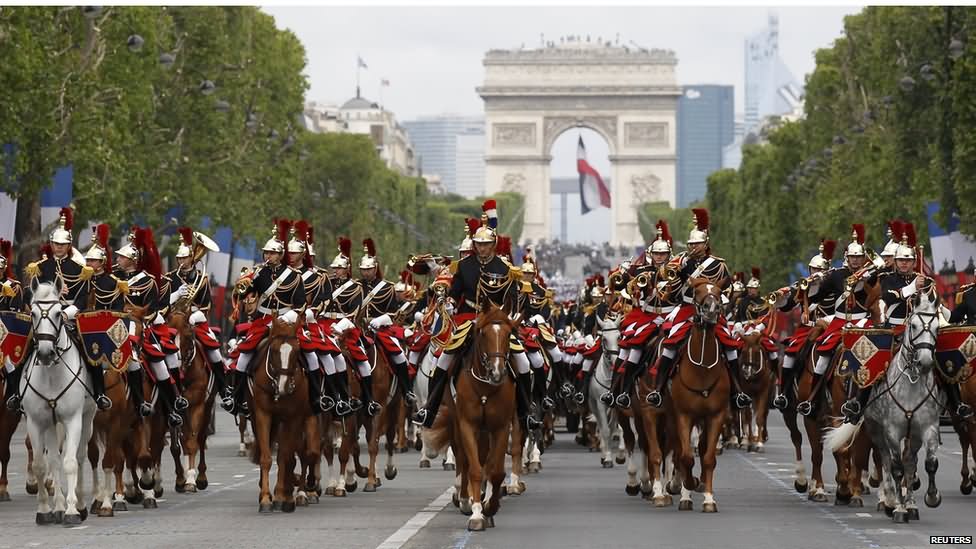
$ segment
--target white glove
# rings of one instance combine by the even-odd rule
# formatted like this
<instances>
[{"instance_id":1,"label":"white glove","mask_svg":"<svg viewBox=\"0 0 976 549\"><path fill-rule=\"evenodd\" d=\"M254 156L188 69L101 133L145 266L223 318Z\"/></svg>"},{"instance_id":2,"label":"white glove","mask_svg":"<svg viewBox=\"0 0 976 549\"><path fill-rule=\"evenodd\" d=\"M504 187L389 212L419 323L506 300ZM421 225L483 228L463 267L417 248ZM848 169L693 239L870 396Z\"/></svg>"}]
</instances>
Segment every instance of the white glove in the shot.
<instances>
[{"instance_id":1,"label":"white glove","mask_svg":"<svg viewBox=\"0 0 976 549\"><path fill-rule=\"evenodd\" d=\"M171 305L180 299L188 295L189 289L186 284L182 284L176 291L170 293L170 303Z\"/></svg>"},{"instance_id":2,"label":"white glove","mask_svg":"<svg viewBox=\"0 0 976 549\"><path fill-rule=\"evenodd\" d=\"M595 343L594 336L593 338L592 334L588 334L584 339L583 341L587 347L593 347Z\"/></svg>"},{"instance_id":3,"label":"white glove","mask_svg":"<svg viewBox=\"0 0 976 549\"><path fill-rule=\"evenodd\" d=\"M284 322L289 324L293 324L297 321L298 315L297 311L291 310L278 316L278 319Z\"/></svg>"},{"instance_id":4,"label":"white glove","mask_svg":"<svg viewBox=\"0 0 976 549\"><path fill-rule=\"evenodd\" d=\"M305 320L306 324L314 324L316 323L314 310L310 309L306 309L305 312Z\"/></svg>"},{"instance_id":5,"label":"white glove","mask_svg":"<svg viewBox=\"0 0 976 549\"><path fill-rule=\"evenodd\" d=\"M387 314L384 314L375 318L370 321L369 326L374 331L382 327L389 326L393 324L391 317Z\"/></svg>"},{"instance_id":6,"label":"white glove","mask_svg":"<svg viewBox=\"0 0 976 549\"><path fill-rule=\"evenodd\" d=\"M165 323L165 320L161 314L158 313L154 316L152 324L156 325L160 325Z\"/></svg>"},{"instance_id":7,"label":"white glove","mask_svg":"<svg viewBox=\"0 0 976 549\"><path fill-rule=\"evenodd\" d=\"M535 315L529 319L529 321L537 326L546 323L546 321L541 315L537 314Z\"/></svg>"},{"instance_id":8,"label":"white glove","mask_svg":"<svg viewBox=\"0 0 976 549\"><path fill-rule=\"evenodd\" d=\"M128 330L129 334L129 336L134 337L136 334L136 327L137 321L134 320L129 322Z\"/></svg>"},{"instance_id":9,"label":"white glove","mask_svg":"<svg viewBox=\"0 0 976 549\"><path fill-rule=\"evenodd\" d=\"M227 343L228 348L228 352L232 352L235 350L239 343L237 338L231 338Z\"/></svg>"},{"instance_id":10,"label":"white glove","mask_svg":"<svg viewBox=\"0 0 976 549\"><path fill-rule=\"evenodd\" d=\"M743 329L743 326L741 322L736 322L733 326L732 332L733 334L738 333L742 333Z\"/></svg>"},{"instance_id":11,"label":"white glove","mask_svg":"<svg viewBox=\"0 0 976 549\"><path fill-rule=\"evenodd\" d=\"M202 311L197 310L190 315L189 319L189 323L194 326L201 323L206 322L206 316Z\"/></svg>"},{"instance_id":12,"label":"white glove","mask_svg":"<svg viewBox=\"0 0 976 549\"><path fill-rule=\"evenodd\" d=\"M574 340L579 341L582 336L581 331L580 333L577 329L576 331L574 331L572 335L574 339Z\"/></svg>"},{"instance_id":13,"label":"white glove","mask_svg":"<svg viewBox=\"0 0 976 549\"><path fill-rule=\"evenodd\" d=\"M417 322L421 322L423 318L423 313L418 311L414 315L414 321Z\"/></svg>"},{"instance_id":14,"label":"white glove","mask_svg":"<svg viewBox=\"0 0 976 549\"><path fill-rule=\"evenodd\" d=\"M404 337L406 338L410 338L415 333L409 328L405 328L404 331Z\"/></svg>"},{"instance_id":15,"label":"white glove","mask_svg":"<svg viewBox=\"0 0 976 549\"><path fill-rule=\"evenodd\" d=\"M452 302L448 302L445 308L448 314L449 315L453 315L453 314L455 310L454 304Z\"/></svg>"},{"instance_id":16,"label":"white glove","mask_svg":"<svg viewBox=\"0 0 976 549\"><path fill-rule=\"evenodd\" d=\"M344 318L337 322L332 325L332 330L336 335L340 335L354 326L352 322L345 318Z\"/></svg>"},{"instance_id":17,"label":"white glove","mask_svg":"<svg viewBox=\"0 0 976 549\"><path fill-rule=\"evenodd\" d=\"M73 304L63 309L63 313L67 320L74 321L76 315L78 311L78 307Z\"/></svg>"}]
</instances>

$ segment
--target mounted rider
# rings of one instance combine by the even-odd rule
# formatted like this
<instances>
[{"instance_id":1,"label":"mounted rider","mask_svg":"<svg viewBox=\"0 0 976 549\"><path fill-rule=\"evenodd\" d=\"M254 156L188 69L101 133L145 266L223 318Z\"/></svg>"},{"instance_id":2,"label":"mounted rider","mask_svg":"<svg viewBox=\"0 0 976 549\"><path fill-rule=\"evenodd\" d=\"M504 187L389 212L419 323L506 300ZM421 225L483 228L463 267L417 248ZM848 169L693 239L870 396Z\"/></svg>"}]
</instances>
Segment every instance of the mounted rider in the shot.
<instances>
[{"instance_id":1,"label":"mounted rider","mask_svg":"<svg viewBox=\"0 0 976 549\"><path fill-rule=\"evenodd\" d=\"M244 340L240 342L237 348L240 353L234 366L233 405L228 411L235 414L248 415L245 393L248 387L249 367L258 346L266 337L273 321L277 320L294 325L298 319L298 312L304 308L305 302L304 286L300 274L282 262L291 224L288 220L276 219L272 235L262 248L264 263L257 267L250 283L243 292L244 296L257 295L257 307L254 318L249 325Z\"/></svg>"},{"instance_id":2,"label":"mounted rider","mask_svg":"<svg viewBox=\"0 0 976 549\"><path fill-rule=\"evenodd\" d=\"M688 250L671 260L664 270L670 271L665 290L680 296L683 303L668 315L665 329L670 329L664 341L659 361L655 388L646 396L646 401L654 407L661 407L663 400L661 393L670 375L678 350L691 331L694 317L697 313L694 297L694 282L704 279L724 290L730 283L730 275L723 258L711 255L709 245L709 221L707 209L694 208L694 227L690 232L687 242ZM737 407L744 408L751 404L751 399L741 388L739 377L737 342L731 335L724 316L719 315L719 321L714 327L714 333L726 356L726 365L735 391L734 400Z\"/></svg>"},{"instance_id":3,"label":"mounted rider","mask_svg":"<svg viewBox=\"0 0 976 549\"><path fill-rule=\"evenodd\" d=\"M114 276L125 282L127 289L123 294L125 312L141 314L141 320L135 317L130 325L130 337L135 347L132 360L140 360L136 356L141 355L142 362L150 367L155 378L157 389L167 413L168 423L172 428L183 424L180 413L188 407L188 401L177 393L177 388L165 361L167 353L163 346L161 331L154 326L166 326L159 312L159 289L161 270L158 252L150 229L133 227L128 237L128 243L116 252L118 263ZM152 406L147 401L139 404L139 412L144 418L152 413ZM129 371L134 371L135 367L130 364Z\"/></svg>"},{"instance_id":4,"label":"mounted rider","mask_svg":"<svg viewBox=\"0 0 976 549\"><path fill-rule=\"evenodd\" d=\"M592 313L584 319L583 331L585 349L578 354L583 357L579 374L575 377L574 400L579 406L586 402L591 379L594 374L596 362L602 358L603 354L610 351L604 345L605 333L613 331L619 332L623 314L624 301L627 295L625 287L626 265L622 265L609 273L606 287L602 288L602 276L598 277L590 293L593 298L599 300L592 309ZM618 373L614 372L612 376L616 377Z\"/></svg>"},{"instance_id":5,"label":"mounted rider","mask_svg":"<svg viewBox=\"0 0 976 549\"><path fill-rule=\"evenodd\" d=\"M296 334L305 360L305 370L308 380L310 407L313 414L330 411L335 405L335 400L331 397L322 395L322 387L323 383L322 370L324 362L333 360L329 351L335 346L329 339L324 338L316 318L316 311L320 304L323 288L322 278L327 278L324 273L314 268L309 249L309 236L311 228L305 220L299 220L291 229L291 237L287 246L287 258L288 266L299 273L305 297L301 313L304 317L304 322ZM329 283L328 290L332 289Z\"/></svg>"},{"instance_id":6,"label":"mounted rider","mask_svg":"<svg viewBox=\"0 0 976 549\"><path fill-rule=\"evenodd\" d=\"M450 296L457 304L454 320L456 328L438 360L430 381L429 401L412 416L414 423L428 427L432 426L443 396L448 372L457 356L467 350L472 332L476 329L474 323L481 305L485 301L503 307L508 303L514 305L521 276L518 270L495 253L498 237L496 233L497 219L494 201L490 200L483 204L482 224L472 238L476 253L461 259L450 266L453 273ZM516 390L519 417L525 417L530 431L541 427L541 422L529 413L531 380L530 364L516 333L512 333L509 349L509 359L517 371Z\"/></svg>"},{"instance_id":7,"label":"mounted rider","mask_svg":"<svg viewBox=\"0 0 976 549\"><path fill-rule=\"evenodd\" d=\"M630 407L630 392L640 371L640 364L648 344L670 314L678 308L678 295L665 291L667 282L662 269L672 259L673 241L668 225L662 218L656 223L656 238L646 249L644 253L634 260L624 274L623 282L626 286L626 297L632 301L632 309L623 320L618 356L614 364L611 388L601 396L601 401L608 406ZM618 394L613 394L613 388L617 387L618 372L623 369L623 381ZM588 386L588 380L583 386Z\"/></svg>"},{"instance_id":8,"label":"mounted rider","mask_svg":"<svg viewBox=\"0 0 976 549\"><path fill-rule=\"evenodd\" d=\"M750 312L750 308L754 309L765 305L764 299L760 296L761 282L760 278L761 270L757 267L752 267L750 280L745 286L745 293L738 296L734 303L732 308L733 312L732 319L733 324L747 322L753 316Z\"/></svg>"},{"instance_id":9,"label":"mounted rider","mask_svg":"<svg viewBox=\"0 0 976 549\"><path fill-rule=\"evenodd\" d=\"M164 276L170 283L170 288L176 288L168 297L169 310L181 310L189 313L188 322L192 326L194 337L204 351L214 379L216 392L220 399L222 407L232 406L232 399L227 389L225 370L225 361L220 351L221 344L209 324L208 317L212 307L212 296L209 276L196 267L209 251L219 252L219 246L208 236L184 226L178 229L181 239L175 257L179 266Z\"/></svg>"},{"instance_id":10,"label":"mounted rider","mask_svg":"<svg viewBox=\"0 0 976 549\"><path fill-rule=\"evenodd\" d=\"M516 310L521 312L522 324L519 331L527 357L534 373L532 399L544 412L552 409L556 403L548 396L546 385L547 377L543 349L547 352L551 360L551 367L556 369L563 359L550 323L551 308L549 291L539 282L544 282L531 255L530 249L526 248L520 268L521 274L521 286L518 294Z\"/></svg>"},{"instance_id":11,"label":"mounted rider","mask_svg":"<svg viewBox=\"0 0 976 549\"><path fill-rule=\"evenodd\" d=\"M823 278L830 267L837 241L829 240L822 240L817 254L813 256L808 264L810 275L798 281L788 288L782 288L774 292L776 300L773 306L783 312L789 312L796 308L801 310L799 323L793 333L784 340L785 350L782 365L782 377L777 387L777 393L772 402L773 407L781 410L786 409L795 398L795 380L798 369L794 367L801 352L807 357L811 346L807 340L817 321L825 315L818 296Z\"/></svg>"},{"instance_id":12,"label":"mounted rider","mask_svg":"<svg viewBox=\"0 0 976 549\"><path fill-rule=\"evenodd\" d=\"M0 239L0 312L21 313L29 313L29 308L24 293L24 288L14 276L13 245L11 241ZM0 355L2 355L5 380L5 401L15 403L14 410L19 406L19 399L17 395L19 388L20 372L14 359L19 357L18 363L24 357L23 349L26 345L26 341L19 356L15 357L16 352L7 354L4 349L0 349ZM24 327L29 331L29 326Z\"/></svg>"},{"instance_id":13,"label":"mounted rider","mask_svg":"<svg viewBox=\"0 0 976 549\"><path fill-rule=\"evenodd\" d=\"M87 302L87 282L94 272L85 265L85 260L79 251L72 246L73 211L69 206L60 210L58 225L49 236L48 243L42 247L40 260L29 264L25 270L27 284L38 283L56 283L59 279L63 287L62 300L66 305L63 312L70 325L78 311L84 307ZM5 398L8 409L19 410L21 397L17 392L20 382L21 369L16 369L8 372ZM23 355L28 355L33 343L28 341L28 348ZM25 303L29 303L30 299L29 292L24 298Z\"/></svg>"},{"instance_id":14,"label":"mounted rider","mask_svg":"<svg viewBox=\"0 0 976 549\"><path fill-rule=\"evenodd\" d=\"M817 297L810 296L811 300L823 304L825 316L821 318L828 323L816 343L817 360L814 369L811 393L809 399L798 404L797 412L808 417L813 411L812 403L816 402L823 385L822 379L830 365L836 348L841 342L843 329L848 326L863 328L872 326L871 312L867 308L868 290L877 283L877 271L884 266L884 261L865 246L865 230L862 224L852 224L852 239L845 251L845 264L840 268L831 270L824 276ZM857 400L851 399L841 408L849 417L854 415ZM871 253L871 262L867 262L867 253Z\"/></svg>"},{"instance_id":15,"label":"mounted rider","mask_svg":"<svg viewBox=\"0 0 976 549\"><path fill-rule=\"evenodd\" d=\"M342 336L343 330L337 326L348 328L353 327L352 322L346 317L354 317L361 301L361 288L351 277L351 240L346 237L338 237L338 253L330 263L327 280L323 281L322 300L318 307L319 326L323 335L330 344L329 353L333 360L332 365L324 361L326 372L326 384L331 387L336 404L335 411L336 415L343 416L360 409L363 403L358 399L349 395L347 365L337 339ZM363 355L357 336L343 339L351 357ZM335 350L330 348L334 344Z\"/></svg>"}]
</instances>

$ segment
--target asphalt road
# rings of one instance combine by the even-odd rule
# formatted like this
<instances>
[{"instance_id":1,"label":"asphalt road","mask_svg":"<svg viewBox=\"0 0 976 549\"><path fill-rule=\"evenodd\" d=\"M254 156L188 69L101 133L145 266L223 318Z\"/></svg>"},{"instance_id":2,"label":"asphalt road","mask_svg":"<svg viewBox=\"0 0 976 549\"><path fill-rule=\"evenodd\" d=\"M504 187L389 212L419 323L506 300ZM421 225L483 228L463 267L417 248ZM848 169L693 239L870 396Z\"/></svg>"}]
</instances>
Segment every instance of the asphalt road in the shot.
<instances>
[{"instance_id":1,"label":"asphalt road","mask_svg":"<svg viewBox=\"0 0 976 549\"><path fill-rule=\"evenodd\" d=\"M438 468L420 470L416 451L397 456L399 476L369 495L358 490L344 498L323 497L320 503L289 513L257 514L257 467L238 455L238 433L227 413L218 413L218 433L209 440L209 489L191 495L173 492L173 470L167 451L164 472L165 493L154 511L135 505L111 518L90 517L81 527L35 526L36 500L25 493L23 429L15 435L10 474L12 502L0 503L0 549L11 547L242 548L312 547L325 548L602 548L657 547L697 549L711 547L756 549L789 547L794 548L930 547L930 535L976 535L976 495L963 496L958 489L961 461L957 436L944 427L938 479L944 497L941 508L920 508L921 522L898 526L874 508L877 499L872 492L861 510L833 505L833 485L828 483L829 503L813 503L794 491L792 451L779 415L773 413L769 442L763 455L728 449L720 458L715 478L719 514L701 514L701 495L695 494L695 512L679 512L676 507L656 509L646 500L625 495L625 467L600 468L599 456L574 444L572 435L559 431L556 444L543 455L543 472L524 477L528 489L523 496L504 498L495 528L483 532L467 533L465 517L449 502L453 473ZM825 479L833 479L832 459L825 460Z\"/></svg>"}]
</instances>

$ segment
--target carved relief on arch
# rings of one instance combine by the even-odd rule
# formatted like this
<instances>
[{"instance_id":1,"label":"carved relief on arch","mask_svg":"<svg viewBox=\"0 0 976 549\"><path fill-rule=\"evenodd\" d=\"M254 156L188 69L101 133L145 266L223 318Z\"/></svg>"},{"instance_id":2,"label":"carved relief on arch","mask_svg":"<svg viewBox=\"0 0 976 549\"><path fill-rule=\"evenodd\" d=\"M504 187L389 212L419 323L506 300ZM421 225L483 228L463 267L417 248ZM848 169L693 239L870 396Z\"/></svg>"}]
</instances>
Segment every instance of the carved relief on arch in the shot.
<instances>
[{"instance_id":1,"label":"carved relief on arch","mask_svg":"<svg viewBox=\"0 0 976 549\"><path fill-rule=\"evenodd\" d=\"M633 199L632 203L635 208L639 207L643 203L658 201L660 200L660 186L661 180L651 172L647 172L642 174L636 174L631 177L630 182L632 187Z\"/></svg>"},{"instance_id":2,"label":"carved relief on arch","mask_svg":"<svg viewBox=\"0 0 976 549\"><path fill-rule=\"evenodd\" d=\"M502 192L510 192L517 193L524 196L526 193L525 185L526 177L520 173L510 173L505 174L503 177L502 186Z\"/></svg>"},{"instance_id":3,"label":"carved relief on arch","mask_svg":"<svg viewBox=\"0 0 976 549\"><path fill-rule=\"evenodd\" d=\"M613 155L616 149L617 123L617 116L589 116L585 117L561 116L545 116L543 124L544 152L550 151L555 140L563 132L574 127L587 127L599 132L608 142L610 151Z\"/></svg>"}]
</instances>

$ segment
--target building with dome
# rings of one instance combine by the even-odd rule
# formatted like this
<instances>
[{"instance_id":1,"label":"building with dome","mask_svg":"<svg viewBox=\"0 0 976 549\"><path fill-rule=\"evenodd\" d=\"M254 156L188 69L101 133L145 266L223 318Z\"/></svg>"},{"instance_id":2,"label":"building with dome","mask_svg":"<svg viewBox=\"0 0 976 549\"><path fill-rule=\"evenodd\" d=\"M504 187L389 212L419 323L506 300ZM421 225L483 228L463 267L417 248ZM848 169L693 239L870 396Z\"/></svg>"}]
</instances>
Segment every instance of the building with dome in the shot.
<instances>
[{"instance_id":1,"label":"building with dome","mask_svg":"<svg viewBox=\"0 0 976 549\"><path fill-rule=\"evenodd\" d=\"M405 176L417 176L417 171L414 149L405 130L396 119L394 114L373 101L362 97L357 89L356 96L346 101L340 106L316 102L307 102L302 117L302 123L307 130L317 133L349 133L369 136L373 143L379 156L389 168Z\"/></svg>"}]
</instances>

